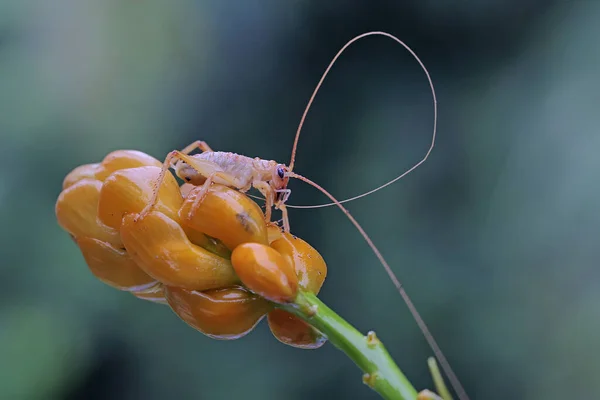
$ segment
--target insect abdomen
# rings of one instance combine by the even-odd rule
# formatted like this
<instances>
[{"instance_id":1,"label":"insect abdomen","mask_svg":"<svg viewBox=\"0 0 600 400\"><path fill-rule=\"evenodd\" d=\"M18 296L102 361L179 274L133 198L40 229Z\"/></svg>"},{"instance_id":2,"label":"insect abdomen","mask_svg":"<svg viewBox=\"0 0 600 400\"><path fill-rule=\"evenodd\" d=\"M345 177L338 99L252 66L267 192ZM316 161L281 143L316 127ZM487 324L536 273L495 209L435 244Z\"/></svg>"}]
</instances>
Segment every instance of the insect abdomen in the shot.
<instances>
[{"instance_id":1,"label":"insect abdomen","mask_svg":"<svg viewBox=\"0 0 600 400\"><path fill-rule=\"evenodd\" d=\"M229 152L207 152L197 155L202 159L213 162L218 165L228 174L235 176L239 179L249 184L252 180L254 171L252 158Z\"/></svg>"}]
</instances>

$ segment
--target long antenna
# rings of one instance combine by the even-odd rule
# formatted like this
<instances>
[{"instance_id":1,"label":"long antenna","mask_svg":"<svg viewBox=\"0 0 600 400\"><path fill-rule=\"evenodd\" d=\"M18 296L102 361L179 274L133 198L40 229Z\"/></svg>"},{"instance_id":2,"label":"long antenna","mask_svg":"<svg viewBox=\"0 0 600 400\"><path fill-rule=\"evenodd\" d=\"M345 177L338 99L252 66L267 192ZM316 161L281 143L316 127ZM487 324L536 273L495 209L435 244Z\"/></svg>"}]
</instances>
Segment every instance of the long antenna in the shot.
<instances>
[{"instance_id":1,"label":"long antenna","mask_svg":"<svg viewBox=\"0 0 600 400\"><path fill-rule=\"evenodd\" d=\"M347 48L352 44L362 38L375 35L388 37L403 46L415 59L419 63L427 78L431 90L433 101L434 113L433 132L430 146L423 158L409 169L397 177L378 187L362 194L346 199L339 201L339 203L344 203L364 197L376 192L390 185L403 178L422 164L427 160L435 145L436 138L438 113L437 106L437 100L434 86L430 74L422 61L411 48L398 38L388 33L379 31L372 31L357 36L345 44L338 52L332 60L314 90L305 109L297 130L292 150L291 160L289 166L289 170L292 171L294 165L298 142L303 125L308 112L323 82L336 61ZM333 201L332 203L305 206L301 205L285 205L289 208L321 208L336 205Z\"/></svg>"},{"instance_id":2,"label":"long antenna","mask_svg":"<svg viewBox=\"0 0 600 400\"><path fill-rule=\"evenodd\" d=\"M357 229L375 254L399 293L405 302L408 308L447 376L452 386L461 400L469 400L468 396L436 341L399 280L381 253L363 228L342 204L371 194L401 179L425 162L434 148L437 129L437 100L433 83L429 73L424 64L411 48L398 38L388 33L380 31L372 31L357 36L345 44L337 53L328 66L314 90L303 113L296 133L287 175L307 183L316 188L328 197L333 202L314 206L300 206L286 205L291 208L316 208L336 205L342 210ZM340 201L319 185L308 178L292 172L295 162L298 142L303 125L309 110L319 90L332 67L344 51L353 43L365 37L374 35L385 36L395 41L404 47L417 61L425 73L431 89L434 109L434 119L432 139L430 146L424 157L407 171L386 183L370 191L354 197Z\"/></svg>"},{"instance_id":3,"label":"long antenna","mask_svg":"<svg viewBox=\"0 0 600 400\"><path fill-rule=\"evenodd\" d=\"M290 172L287 176L298 179L314 187L331 199L346 215L360 233L385 269L389 277L407 305L409 310L416 322L447 376L452 386L461 400L469 400L468 396L436 341L399 280L381 253L363 228L349 212L336 198L318 184L303 176Z\"/></svg>"}]
</instances>

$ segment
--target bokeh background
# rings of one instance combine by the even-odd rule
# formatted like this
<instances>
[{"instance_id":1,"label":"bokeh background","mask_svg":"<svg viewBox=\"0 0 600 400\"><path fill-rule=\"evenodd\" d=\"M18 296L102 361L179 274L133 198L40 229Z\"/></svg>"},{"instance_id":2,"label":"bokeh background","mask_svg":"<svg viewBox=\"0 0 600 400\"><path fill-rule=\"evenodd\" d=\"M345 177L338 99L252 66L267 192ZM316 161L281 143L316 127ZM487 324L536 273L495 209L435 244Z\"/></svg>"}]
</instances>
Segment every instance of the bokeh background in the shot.
<instances>
[{"instance_id":1,"label":"bokeh background","mask_svg":"<svg viewBox=\"0 0 600 400\"><path fill-rule=\"evenodd\" d=\"M395 269L473 399L559 399L600 397L598 339L600 335L599 209L600 1L335 1L53 0L1 0L0 5L0 281L0 399L377 399L361 381L360 370L329 344L315 352L289 348L274 340L264 322L246 338L230 342L213 341L183 324L167 307L148 303L105 286L91 275L74 243L56 224L53 208L64 176L77 165L98 161L114 149L139 149L159 158L200 138L215 148L288 163L293 136L308 97L331 58L346 41L367 30L386 30L402 38L423 58L435 82L440 107L439 140L430 160L400 183L348 205ZM432 101L425 76L408 53L389 39L372 36L352 46L333 69L308 116L298 151L297 171L314 179L342 199L386 182L418 161L427 150L432 128ZM338 209L292 210L292 229L322 252L330 271L320 298L361 330L375 329L403 370L419 388L433 387L425 363L431 352L376 258ZM291 204L317 204L327 200L309 186L293 182Z\"/></svg>"}]
</instances>

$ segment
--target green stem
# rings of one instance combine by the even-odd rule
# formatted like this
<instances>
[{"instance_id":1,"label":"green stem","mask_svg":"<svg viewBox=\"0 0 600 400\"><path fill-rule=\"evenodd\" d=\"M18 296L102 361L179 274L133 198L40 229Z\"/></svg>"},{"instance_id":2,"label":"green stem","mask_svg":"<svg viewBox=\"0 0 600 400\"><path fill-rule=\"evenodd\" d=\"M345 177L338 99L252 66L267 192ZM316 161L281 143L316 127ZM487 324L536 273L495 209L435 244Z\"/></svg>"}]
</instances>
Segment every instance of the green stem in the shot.
<instances>
[{"instance_id":1,"label":"green stem","mask_svg":"<svg viewBox=\"0 0 600 400\"><path fill-rule=\"evenodd\" d=\"M428 364L434 383L437 392L443 400L453 400L453 399L447 387L446 386L442 376L440 372L435 358L431 356L428 360Z\"/></svg>"},{"instance_id":2,"label":"green stem","mask_svg":"<svg viewBox=\"0 0 600 400\"><path fill-rule=\"evenodd\" d=\"M376 337L374 332L369 332L366 336L362 334L317 298L314 294L300 291L293 303L277 306L299 317L309 323L326 336L331 343L351 358L364 373L363 382L369 386L387 400L413 400L417 398L417 392L395 363L380 340Z\"/></svg>"}]
</instances>

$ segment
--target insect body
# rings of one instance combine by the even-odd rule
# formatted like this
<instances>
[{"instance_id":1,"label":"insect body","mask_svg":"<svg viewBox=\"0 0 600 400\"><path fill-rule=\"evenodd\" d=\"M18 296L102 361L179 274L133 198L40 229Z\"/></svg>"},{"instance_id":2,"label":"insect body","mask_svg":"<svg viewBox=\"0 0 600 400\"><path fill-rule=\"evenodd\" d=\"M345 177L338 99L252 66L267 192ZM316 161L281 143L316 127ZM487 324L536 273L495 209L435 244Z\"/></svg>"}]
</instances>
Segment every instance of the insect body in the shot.
<instances>
[{"instance_id":1,"label":"insect body","mask_svg":"<svg viewBox=\"0 0 600 400\"><path fill-rule=\"evenodd\" d=\"M198 141L191 144L181 151L172 151L165 160L160 174L156 184L153 197L147 206L140 215L142 216L151 211L157 201L159 188L166 173L171 166L181 179L191 184L202 187L197 197L195 206L201 203L212 183L222 184L246 192L253 187L261 192L266 201L265 218L270 223L272 210L274 206L282 211L284 229L289 233L290 227L287 212L284 204L291 192L286 186L289 180L287 167L275 161L249 157L229 152L214 152L204 141ZM197 148L204 151L200 154L188 155Z\"/></svg>"}]
</instances>

